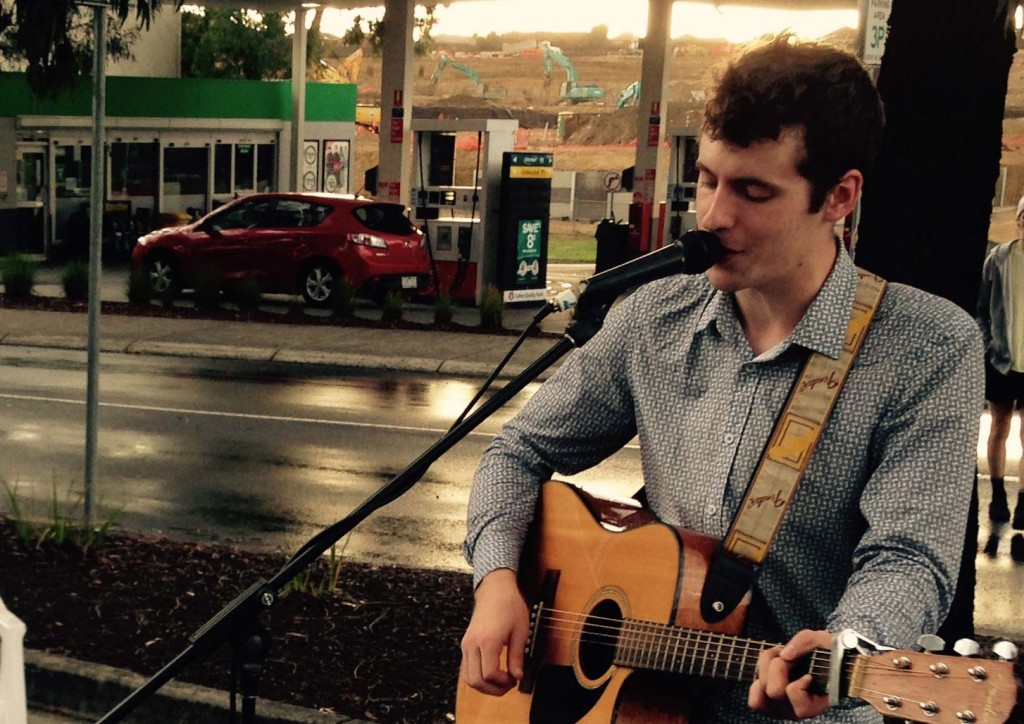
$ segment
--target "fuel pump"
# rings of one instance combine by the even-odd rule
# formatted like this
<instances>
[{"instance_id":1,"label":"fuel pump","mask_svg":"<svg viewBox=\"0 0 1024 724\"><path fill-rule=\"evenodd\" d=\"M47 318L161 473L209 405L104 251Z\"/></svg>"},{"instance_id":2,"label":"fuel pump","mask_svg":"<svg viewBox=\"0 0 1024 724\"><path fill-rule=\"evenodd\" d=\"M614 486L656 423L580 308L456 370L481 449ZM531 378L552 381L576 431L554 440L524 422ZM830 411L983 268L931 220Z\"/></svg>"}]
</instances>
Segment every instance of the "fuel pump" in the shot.
<instances>
[{"instance_id":1,"label":"fuel pump","mask_svg":"<svg viewBox=\"0 0 1024 724\"><path fill-rule=\"evenodd\" d=\"M513 150L518 121L505 119L444 120L417 119L412 122L413 144L413 180L411 194L415 218L422 223L435 269L435 291L448 294L455 300L477 302L487 284L498 285L499 233L499 212L503 155ZM469 151L473 166L462 168L456 161L458 150Z\"/></svg>"},{"instance_id":2,"label":"fuel pump","mask_svg":"<svg viewBox=\"0 0 1024 724\"><path fill-rule=\"evenodd\" d=\"M699 128L692 126L678 128L670 132L668 137L670 152L668 185L667 189L668 239L674 239L691 230L696 229L696 194L698 174L696 164L698 152Z\"/></svg>"}]
</instances>

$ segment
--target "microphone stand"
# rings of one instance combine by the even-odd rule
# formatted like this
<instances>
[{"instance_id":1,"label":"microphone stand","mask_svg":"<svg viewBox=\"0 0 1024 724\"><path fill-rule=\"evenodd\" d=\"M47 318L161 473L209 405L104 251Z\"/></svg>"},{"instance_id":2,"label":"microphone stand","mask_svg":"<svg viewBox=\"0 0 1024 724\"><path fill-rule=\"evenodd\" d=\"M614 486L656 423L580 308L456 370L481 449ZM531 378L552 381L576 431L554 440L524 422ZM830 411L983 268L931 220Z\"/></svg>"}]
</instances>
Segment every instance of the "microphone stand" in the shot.
<instances>
[{"instance_id":1,"label":"microphone stand","mask_svg":"<svg viewBox=\"0 0 1024 724\"><path fill-rule=\"evenodd\" d=\"M299 573L373 512L401 496L415 485L435 461L552 365L575 347L581 346L599 330L611 301L598 304L581 305L563 337L536 360L497 391L474 412L446 433L407 467L368 498L348 515L317 534L303 545L270 580L259 579L216 614L189 638L190 644L159 671L102 717L97 724L110 724L121 721L192 661L229 641L234 645L235 664L239 666L242 722L255 722L255 703L263 663L270 646L270 637L259 617L276 603L279 591Z\"/></svg>"}]
</instances>

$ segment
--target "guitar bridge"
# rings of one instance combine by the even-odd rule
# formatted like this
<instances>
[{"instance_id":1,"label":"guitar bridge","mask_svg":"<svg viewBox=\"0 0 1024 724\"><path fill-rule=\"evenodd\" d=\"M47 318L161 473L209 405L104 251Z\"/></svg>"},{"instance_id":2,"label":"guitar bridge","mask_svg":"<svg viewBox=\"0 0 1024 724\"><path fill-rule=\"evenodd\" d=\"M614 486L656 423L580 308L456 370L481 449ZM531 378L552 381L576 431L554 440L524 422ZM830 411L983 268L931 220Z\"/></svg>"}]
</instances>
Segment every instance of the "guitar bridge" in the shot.
<instances>
[{"instance_id":1,"label":"guitar bridge","mask_svg":"<svg viewBox=\"0 0 1024 724\"><path fill-rule=\"evenodd\" d=\"M540 635L547 609L551 607L554 600L560 575L560 570L550 570L546 572L530 611L529 632L527 637L524 654L524 674L518 686L519 691L526 694L531 694L535 687L538 668L538 662L542 657L542 649L544 642Z\"/></svg>"}]
</instances>

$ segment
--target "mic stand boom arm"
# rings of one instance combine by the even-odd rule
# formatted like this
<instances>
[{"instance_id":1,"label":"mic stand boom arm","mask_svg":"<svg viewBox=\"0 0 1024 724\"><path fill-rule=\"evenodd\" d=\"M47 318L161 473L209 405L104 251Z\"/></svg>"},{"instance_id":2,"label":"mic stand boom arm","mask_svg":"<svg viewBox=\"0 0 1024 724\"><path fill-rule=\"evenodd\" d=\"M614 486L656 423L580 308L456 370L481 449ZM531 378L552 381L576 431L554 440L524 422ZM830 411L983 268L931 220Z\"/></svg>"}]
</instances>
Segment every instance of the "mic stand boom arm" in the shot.
<instances>
[{"instance_id":1,"label":"mic stand boom arm","mask_svg":"<svg viewBox=\"0 0 1024 724\"><path fill-rule=\"evenodd\" d=\"M495 393L474 412L444 435L406 468L374 493L347 516L314 536L269 580L260 579L226 606L191 636L189 646L99 720L97 724L111 724L122 720L167 682L174 678L189 662L231 640L237 649L248 656L248 663L243 665L243 684L248 683L248 690L243 690L242 721L254 721L256 688L259 677L258 669L269 647L269 638L259 621L260 615L273 606L281 589L299 573L373 512L401 496L415 485L435 461L574 347L584 344L583 335L570 336L568 332L557 343Z\"/></svg>"}]
</instances>

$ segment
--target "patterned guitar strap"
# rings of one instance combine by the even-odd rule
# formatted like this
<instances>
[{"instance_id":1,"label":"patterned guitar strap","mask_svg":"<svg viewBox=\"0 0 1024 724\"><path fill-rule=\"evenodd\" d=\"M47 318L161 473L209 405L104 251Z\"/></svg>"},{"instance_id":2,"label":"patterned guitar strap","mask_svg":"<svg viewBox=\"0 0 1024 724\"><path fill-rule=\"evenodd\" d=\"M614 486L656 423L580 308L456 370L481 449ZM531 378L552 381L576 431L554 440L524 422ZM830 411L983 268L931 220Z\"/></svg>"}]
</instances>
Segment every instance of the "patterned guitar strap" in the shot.
<instances>
[{"instance_id":1,"label":"patterned guitar strap","mask_svg":"<svg viewBox=\"0 0 1024 724\"><path fill-rule=\"evenodd\" d=\"M712 558L701 597L701 614L708 623L719 622L731 613L750 589L794 495L867 332L885 291L886 281L858 268L858 284L842 353L836 360L816 352L810 355L797 379L730 528Z\"/></svg>"}]
</instances>

